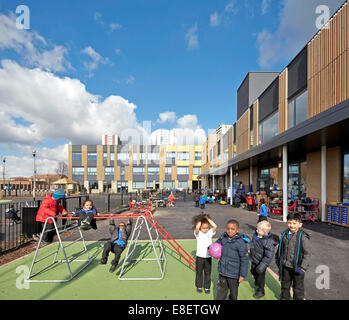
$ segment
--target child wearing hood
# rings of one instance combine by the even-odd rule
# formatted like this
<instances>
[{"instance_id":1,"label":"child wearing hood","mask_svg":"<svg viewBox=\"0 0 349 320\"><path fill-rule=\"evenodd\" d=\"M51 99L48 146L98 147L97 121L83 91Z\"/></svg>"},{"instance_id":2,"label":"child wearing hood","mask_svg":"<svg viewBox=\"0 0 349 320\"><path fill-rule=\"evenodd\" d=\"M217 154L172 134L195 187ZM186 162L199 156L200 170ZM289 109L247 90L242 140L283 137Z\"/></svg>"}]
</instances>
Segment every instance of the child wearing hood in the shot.
<instances>
[{"instance_id":1,"label":"child wearing hood","mask_svg":"<svg viewBox=\"0 0 349 320\"><path fill-rule=\"evenodd\" d=\"M228 288L230 291L230 300L238 300L238 288L240 283L243 282L247 275L249 263L247 242L248 244L251 240L246 235L239 233L239 222L231 218L226 225L226 232L224 232L216 242L222 244L222 255L219 261L218 266L219 278L217 288L216 300L224 300L227 298Z\"/></svg>"},{"instance_id":2,"label":"child wearing hood","mask_svg":"<svg viewBox=\"0 0 349 320\"><path fill-rule=\"evenodd\" d=\"M250 249L251 269L251 273L254 277L256 289L253 297L258 299L264 296L265 294L264 288L265 284L265 275L267 267L269 266L273 259L276 247L279 241L279 237L275 235L270 233L271 229L271 226L269 222L264 220L258 223L256 231L253 236Z\"/></svg>"}]
</instances>

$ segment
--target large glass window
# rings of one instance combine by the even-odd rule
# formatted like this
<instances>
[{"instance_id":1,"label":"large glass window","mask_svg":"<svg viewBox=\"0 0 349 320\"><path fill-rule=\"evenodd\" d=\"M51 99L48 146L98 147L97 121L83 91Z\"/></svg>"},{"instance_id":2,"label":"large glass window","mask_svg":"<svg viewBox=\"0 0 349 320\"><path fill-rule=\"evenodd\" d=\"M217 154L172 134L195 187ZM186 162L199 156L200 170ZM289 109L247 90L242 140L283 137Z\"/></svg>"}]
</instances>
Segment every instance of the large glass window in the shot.
<instances>
[{"instance_id":1,"label":"large glass window","mask_svg":"<svg viewBox=\"0 0 349 320\"><path fill-rule=\"evenodd\" d=\"M171 175L172 173L172 168L170 167L165 167L165 175Z\"/></svg>"},{"instance_id":2,"label":"large glass window","mask_svg":"<svg viewBox=\"0 0 349 320\"><path fill-rule=\"evenodd\" d=\"M114 167L105 167L105 175L114 175Z\"/></svg>"},{"instance_id":3,"label":"large glass window","mask_svg":"<svg viewBox=\"0 0 349 320\"><path fill-rule=\"evenodd\" d=\"M291 128L306 120L308 117L308 91L306 90L298 96L290 100L288 108L288 128Z\"/></svg>"},{"instance_id":4,"label":"large glass window","mask_svg":"<svg viewBox=\"0 0 349 320\"><path fill-rule=\"evenodd\" d=\"M277 136L278 132L278 112L276 112L265 120L261 122L260 127L259 125L260 133L260 143L264 143L276 136Z\"/></svg>"},{"instance_id":5,"label":"large glass window","mask_svg":"<svg viewBox=\"0 0 349 320\"><path fill-rule=\"evenodd\" d=\"M174 188L174 182L172 181L164 181L163 184L163 188L166 189L170 189Z\"/></svg>"},{"instance_id":6,"label":"large glass window","mask_svg":"<svg viewBox=\"0 0 349 320\"><path fill-rule=\"evenodd\" d=\"M158 153L148 153L148 161L156 161L160 159L160 154Z\"/></svg>"},{"instance_id":7,"label":"large glass window","mask_svg":"<svg viewBox=\"0 0 349 320\"><path fill-rule=\"evenodd\" d=\"M181 189L187 189L188 187L188 182L178 182L178 188Z\"/></svg>"},{"instance_id":8,"label":"large glass window","mask_svg":"<svg viewBox=\"0 0 349 320\"><path fill-rule=\"evenodd\" d=\"M167 152L166 155L166 159L171 160L175 160L176 155L175 152Z\"/></svg>"},{"instance_id":9,"label":"large glass window","mask_svg":"<svg viewBox=\"0 0 349 320\"><path fill-rule=\"evenodd\" d=\"M87 174L90 175L97 175L97 168L95 167L88 167L87 170Z\"/></svg>"},{"instance_id":10,"label":"large glass window","mask_svg":"<svg viewBox=\"0 0 349 320\"><path fill-rule=\"evenodd\" d=\"M348 203L349 203L349 153L346 153L344 156L343 169L343 202Z\"/></svg>"},{"instance_id":11,"label":"large glass window","mask_svg":"<svg viewBox=\"0 0 349 320\"><path fill-rule=\"evenodd\" d=\"M126 175L125 174L125 167L121 167L120 170L121 177L122 176Z\"/></svg>"},{"instance_id":12,"label":"large glass window","mask_svg":"<svg viewBox=\"0 0 349 320\"><path fill-rule=\"evenodd\" d=\"M129 153L118 153L117 155L117 159L121 161L124 161L129 159Z\"/></svg>"},{"instance_id":13,"label":"large glass window","mask_svg":"<svg viewBox=\"0 0 349 320\"><path fill-rule=\"evenodd\" d=\"M291 195L294 197L298 198L300 194L300 168L299 164L291 164L293 165L289 165L288 173L289 177L289 196Z\"/></svg>"},{"instance_id":14,"label":"large glass window","mask_svg":"<svg viewBox=\"0 0 349 320\"><path fill-rule=\"evenodd\" d=\"M177 155L177 159L181 161L188 160L189 160L189 152L178 152Z\"/></svg>"},{"instance_id":15,"label":"large glass window","mask_svg":"<svg viewBox=\"0 0 349 320\"><path fill-rule=\"evenodd\" d=\"M133 189L144 189L144 182L133 182Z\"/></svg>"},{"instance_id":16,"label":"large glass window","mask_svg":"<svg viewBox=\"0 0 349 320\"><path fill-rule=\"evenodd\" d=\"M148 167L148 175L158 175L159 173L159 167Z\"/></svg>"},{"instance_id":17,"label":"large glass window","mask_svg":"<svg viewBox=\"0 0 349 320\"><path fill-rule=\"evenodd\" d=\"M133 175L144 175L145 170L144 169L146 168L142 167L133 167Z\"/></svg>"},{"instance_id":18,"label":"large glass window","mask_svg":"<svg viewBox=\"0 0 349 320\"><path fill-rule=\"evenodd\" d=\"M82 153L72 153L72 160L79 161L83 160L82 159Z\"/></svg>"},{"instance_id":19,"label":"large glass window","mask_svg":"<svg viewBox=\"0 0 349 320\"><path fill-rule=\"evenodd\" d=\"M108 153L103 153L103 161L107 161L108 155Z\"/></svg>"},{"instance_id":20,"label":"large glass window","mask_svg":"<svg viewBox=\"0 0 349 320\"><path fill-rule=\"evenodd\" d=\"M193 175L197 175L201 174L201 167L193 167Z\"/></svg>"},{"instance_id":21,"label":"large glass window","mask_svg":"<svg viewBox=\"0 0 349 320\"><path fill-rule=\"evenodd\" d=\"M96 161L97 159L97 153L87 153L87 160L91 160Z\"/></svg>"},{"instance_id":22,"label":"large glass window","mask_svg":"<svg viewBox=\"0 0 349 320\"><path fill-rule=\"evenodd\" d=\"M197 161L202 160L202 153L200 152L195 152L195 160Z\"/></svg>"},{"instance_id":23,"label":"large glass window","mask_svg":"<svg viewBox=\"0 0 349 320\"><path fill-rule=\"evenodd\" d=\"M189 167L177 167L177 175L188 175L189 173Z\"/></svg>"},{"instance_id":24,"label":"large glass window","mask_svg":"<svg viewBox=\"0 0 349 320\"><path fill-rule=\"evenodd\" d=\"M151 182L147 181L146 186L147 189L153 189L154 188L154 184L151 180Z\"/></svg>"},{"instance_id":25,"label":"large glass window","mask_svg":"<svg viewBox=\"0 0 349 320\"><path fill-rule=\"evenodd\" d=\"M114 153L110 153L110 160L113 161L115 160L115 154Z\"/></svg>"},{"instance_id":26,"label":"large glass window","mask_svg":"<svg viewBox=\"0 0 349 320\"><path fill-rule=\"evenodd\" d=\"M72 174L75 175L82 175L83 177L84 173L84 167L73 167L72 170Z\"/></svg>"}]
</instances>

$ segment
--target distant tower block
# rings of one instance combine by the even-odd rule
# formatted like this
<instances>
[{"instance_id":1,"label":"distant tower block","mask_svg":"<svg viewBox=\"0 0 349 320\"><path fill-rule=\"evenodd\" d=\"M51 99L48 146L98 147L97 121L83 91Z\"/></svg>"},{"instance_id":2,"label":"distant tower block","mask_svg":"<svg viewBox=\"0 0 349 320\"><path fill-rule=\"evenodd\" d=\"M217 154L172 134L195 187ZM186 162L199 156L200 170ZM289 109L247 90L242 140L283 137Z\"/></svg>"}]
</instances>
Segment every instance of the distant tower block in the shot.
<instances>
[{"instance_id":1,"label":"distant tower block","mask_svg":"<svg viewBox=\"0 0 349 320\"><path fill-rule=\"evenodd\" d=\"M112 134L114 135L109 134L106 134L102 135L102 145L116 145L120 143L120 139L118 135Z\"/></svg>"}]
</instances>

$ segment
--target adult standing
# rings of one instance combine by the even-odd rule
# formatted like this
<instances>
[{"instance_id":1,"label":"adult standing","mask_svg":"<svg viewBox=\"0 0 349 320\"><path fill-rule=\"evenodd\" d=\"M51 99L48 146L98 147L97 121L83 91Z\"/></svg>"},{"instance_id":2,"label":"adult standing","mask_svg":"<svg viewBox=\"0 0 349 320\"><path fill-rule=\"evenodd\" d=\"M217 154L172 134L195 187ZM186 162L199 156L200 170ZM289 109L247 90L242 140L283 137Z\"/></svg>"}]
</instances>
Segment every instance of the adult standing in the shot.
<instances>
[{"instance_id":1,"label":"adult standing","mask_svg":"<svg viewBox=\"0 0 349 320\"><path fill-rule=\"evenodd\" d=\"M46 219L50 217L54 217L59 214L65 215L68 213L61 204L61 200L65 198L65 193L63 189L58 189L44 198L40 207L37 213L36 220L41 226L41 229L43 229ZM55 233L53 223L51 219L47 221L46 231L42 237L42 241L43 245L49 244L53 241L53 237Z\"/></svg>"}]
</instances>

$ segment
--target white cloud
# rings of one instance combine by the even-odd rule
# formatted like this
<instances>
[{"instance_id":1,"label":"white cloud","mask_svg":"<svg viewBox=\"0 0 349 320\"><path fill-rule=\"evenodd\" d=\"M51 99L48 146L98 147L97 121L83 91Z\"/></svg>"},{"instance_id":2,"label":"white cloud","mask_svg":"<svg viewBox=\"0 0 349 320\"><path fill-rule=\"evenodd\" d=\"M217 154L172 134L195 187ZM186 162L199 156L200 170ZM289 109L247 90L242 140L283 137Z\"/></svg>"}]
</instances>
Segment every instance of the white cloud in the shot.
<instances>
[{"instance_id":1,"label":"white cloud","mask_svg":"<svg viewBox=\"0 0 349 320\"><path fill-rule=\"evenodd\" d=\"M16 17L12 12L7 16L0 13L0 50L12 49L20 55L26 65L33 66L37 66L49 71L56 72L63 72L68 69L72 69L72 66L66 58L68 51L65 47L55 45L52 49L48 49L46 40L35 31L17 29L16 24Z\"/></svg>"},{"instance_id":2,"label":"white cloud","mask_svg":"<svg viewBox=\"0 0 349 320\"><path fill-rule=\"evenodd\" d=\"M104 58L98 53L90 46L87 47L80 52L87 55L93 60L88 62L84 61L83 64L86 70L91 71L92 71L98 68L99 64L106 64L110 61L109 60L108 58Z\"/></svg>"},{"instance_id":3,"label":"white cloud","mask_svg":"<svg viewBox=\"0 0 349 320\"><path fill-rule=\"evenodd\" d=\"M168 111L159 114L159 118L156 122L156 123L160 123L162 124L168 122L173 123L176 119L176 114L177 113Z\"/></svg>"},{"instance_id":4,"label":"white cloud","mask_svg":"<svg viewBox=\"0 0 349 320\"><path fill-rule=\"evenodd\" d=\"M264 28L258 35L257 42L259 49L259 66L266 68L271 67L282 59L290 59L296 55L306 44L311 38L318 31L315 24L317 17L316 10L317 6L325 4L323 0L309 0L305 1L301 0L283 0L282 7L279 14L280 22L275 32L271 32ZM327 5L330 9L332 15L336 11L343 2L343 0L330 0Z\"/></svg>"},{"instance_id":5,"label":"white cloud","mask_svg":"<svg viewBox=\"0 0 349 320\"><path fill-rule=\"evenodd\" d=\"M99 96L89 93L86 89L85 85L78 80L67 77L62 78L39 69L29 69L20 66L16 63L8 60L2 60L0 70L0 101L1 119L7 119L0 122L0 143L17 143L30 145L38 143L44 143L44 139L63 139L78 144L99 144L101 135L107 130L121 136L122 130L131 129L141 133L144 131L137 122L135 111L136 105L119 96L112 95L103 100ZM25 124L18 124L14 119L21 118Z\"/></svg>"},{"instance_id":6,"label":"white cloud","mask_svg":"<svg viewBox=\"0 0 349 320\"><path fill-rule=\"evenodd\" d=\"M198 125L198 120L196 115L185 115L177 120L177 124L178 124L180 128L196 128Z\"/></svg>"},{"instance_id":7,"label":"white cloud","mask_svg":"<svg viewBox=\"0 0 349 320\"><path fill-rule=\"evenodd\" d=\"M187 48L191 50L196 49L199 47L198 34L198 28L197 21L194 26L188 30L185 36L185 38L187 42Z\"/></svg>"},{"instance_id":8,"label":"white cloud","mask_svg":"<svg viewBox=\"0 0 349 320\"><path fill-rule=\"evenodd\" d=\"M122 25L117 23L113 23L109 24L110 31L112 32L114 31L122 28Z\"/></svg>"},{"instance_id":9,"label":"white cloud","mask_svg":"<svg viewBox=\"0 0 349 320\"><path fill-rule=\"evenodd\" d=\"M216 12L210 15L210 26L215 27L219 25L220 23L220 18L218 12Z\"/></svg>"},{"instance_id":10,"label":"white cloud","mask_svg":"<svg viewBox=\"0 0 349 320\"><path fill-rule=\"evenodd\" d=\"M132 75L131 74L127 80L126 79L126 84L133 84L135 80L135 77Z\"/></svg>"},{"instance_id":11,"label":"white cloud","mask_svg":"<svg viewBox=\"0 0 349 320\"><path fill-rule=\"evenodd\" d=\"M262 3L261 11L262 15L264 15L268 12L270 4L272 0L263 0Z\"/></svg>"},{"instance_id":12,"label":"white cloud","mask_svg":"<svg viewBox=\"0 0 349 320\"><path fill-rule=\"evenodd\" d=\"M98 12L95 12L94 15L94 20L96 21L101 20L99 19L103 16Z\"/></svg>"}]
</instances>

